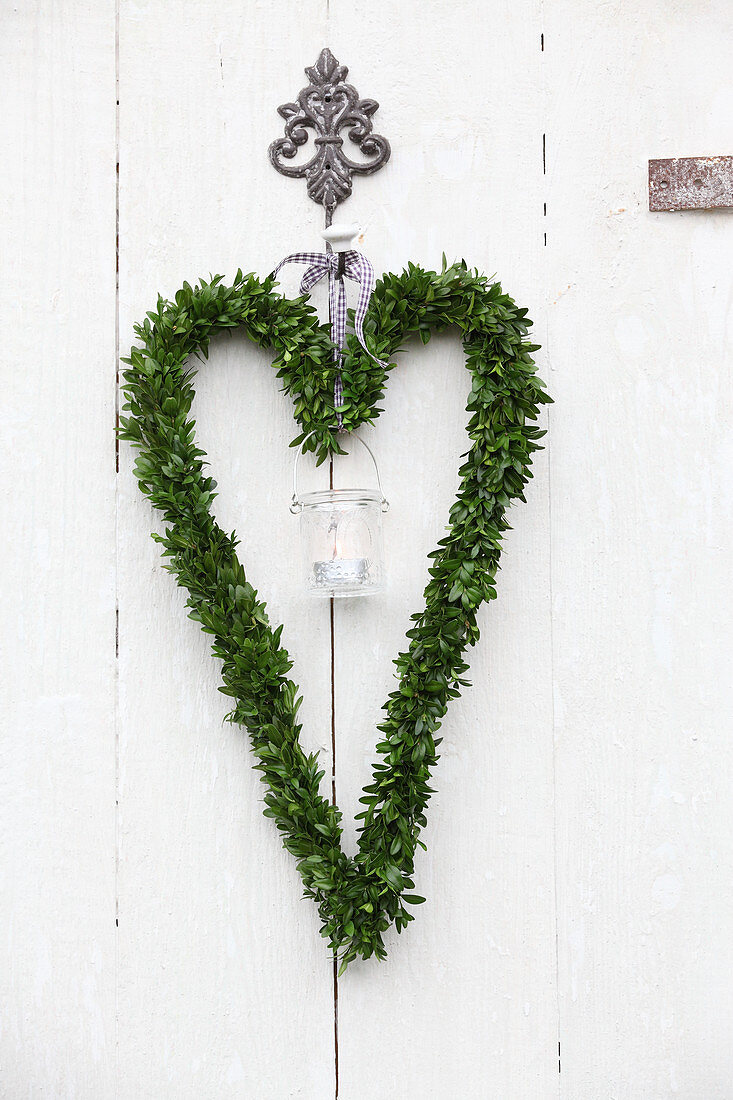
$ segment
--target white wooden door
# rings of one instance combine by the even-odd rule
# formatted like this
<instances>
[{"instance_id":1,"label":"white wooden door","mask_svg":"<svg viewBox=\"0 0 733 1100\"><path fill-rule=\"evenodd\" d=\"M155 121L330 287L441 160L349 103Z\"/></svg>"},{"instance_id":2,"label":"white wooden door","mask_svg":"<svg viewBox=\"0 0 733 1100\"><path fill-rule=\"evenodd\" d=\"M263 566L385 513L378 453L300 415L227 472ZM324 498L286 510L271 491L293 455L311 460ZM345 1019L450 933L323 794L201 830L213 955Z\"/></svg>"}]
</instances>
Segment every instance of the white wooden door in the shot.
<instances>
[{"instance_id":1,"label":"white wooden door","mask_svg":"<svg viewBox=\"0 0 733 1100\"><path fill-rule=\"evenodd\" d=\"M725 0L585 3L580 0L405 0L399 5L353 1L26 0L0 9L2 168L0 283L3 483L2 742L0 1095L7 1098L396 1100L403 1097L484 1100L712 1100L733 1097L733 781L731 648L733 219L729 211L650 215L645 190L648 157L731 153L733 10ZM533 317L540 370L554 398L527 503L514 509L496 602L481 613L482 640L471 656L473 688L449 711L417 886L428 901L382 963L355 963L338 982L292 861L266 819L244 732L225 723L217 666L149 536L157 521L134 483L130 448L114 444L118 362L155 297L212 272L269 271L289 250L318 248L322 217L299 183L274 173L266 149L282 127L275 107L294 97L324 44L347 66L360 92L381 102L375 127L392 141L392 161L378 176L359 180L343 214L368 226L364 245L378 272L461 257L499 280ZM284 632L304 695L304 741L321 752L345 816L348 847L397 653L425 583L426 555L441 534L457 481L467 383L458 339L448 335L407 353L390 380L383 416L369 432L393 506L386 524L390 579L385 596L336 607L333 655L328 606L305 601L295 584L289 499L294 421L265 356L237 337L217 342L198 378L196 420L220 488L217 517L240 534L245 565ZM285 292L296 293L296 272L283 275Z\"/></svg>"}]
</instances>

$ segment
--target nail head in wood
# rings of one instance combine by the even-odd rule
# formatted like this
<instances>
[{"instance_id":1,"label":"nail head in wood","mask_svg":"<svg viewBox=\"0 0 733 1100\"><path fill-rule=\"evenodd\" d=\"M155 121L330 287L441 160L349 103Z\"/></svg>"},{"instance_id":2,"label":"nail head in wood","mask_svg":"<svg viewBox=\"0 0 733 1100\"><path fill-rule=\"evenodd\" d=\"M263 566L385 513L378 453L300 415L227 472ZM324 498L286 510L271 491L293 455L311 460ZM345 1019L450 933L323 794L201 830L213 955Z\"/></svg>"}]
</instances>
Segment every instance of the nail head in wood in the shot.
<instances>
[{"instance_id":1,"label":"nail head in wood","mask_svg":"<svg viewBox=\"0 0 733 1100\"><path fill-rule=\"evenodd\" d=\"M675 158L649 161L649 211L677 211L733 207L733 156Z\"/></svg>"}]
</instances>

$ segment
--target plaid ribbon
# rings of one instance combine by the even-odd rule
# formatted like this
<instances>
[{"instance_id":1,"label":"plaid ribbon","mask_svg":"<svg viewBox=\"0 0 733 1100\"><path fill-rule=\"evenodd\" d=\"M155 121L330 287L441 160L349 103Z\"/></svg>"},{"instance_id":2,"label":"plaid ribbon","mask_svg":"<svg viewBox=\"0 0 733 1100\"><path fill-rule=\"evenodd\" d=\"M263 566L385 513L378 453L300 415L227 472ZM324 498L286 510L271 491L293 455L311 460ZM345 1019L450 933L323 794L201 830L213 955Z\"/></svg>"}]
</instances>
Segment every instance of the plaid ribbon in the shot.
<instances>
[{"instance_id":1,"label":"plaid ribbon","mask_svg":"<svg viewBox=\"0 0 733 1100\"><path fill-rule=\"evenodd\" d=\"M337 368L334 389L334 404L336 411L338 428L342 429L343 419L340 410L343 405L343 392L341 375L342 351L345 342L347 314L346 295L344 276L359 284L359 295L355 312L354 327L357 338L364 351L379 365L386 368L387 364L377 359L366 346L363 330L363 323L376 279L372 265L363 254L354 249L340 253L328 252L324 253L308 252L296 253L286 256L271 273L274 278L284 265L291 262L302 263L310 265L301 280L300 291L305 294L326 275L329 280L329 298L332 340L335 346L334 359Z\"/></svg>"}]
</instances>

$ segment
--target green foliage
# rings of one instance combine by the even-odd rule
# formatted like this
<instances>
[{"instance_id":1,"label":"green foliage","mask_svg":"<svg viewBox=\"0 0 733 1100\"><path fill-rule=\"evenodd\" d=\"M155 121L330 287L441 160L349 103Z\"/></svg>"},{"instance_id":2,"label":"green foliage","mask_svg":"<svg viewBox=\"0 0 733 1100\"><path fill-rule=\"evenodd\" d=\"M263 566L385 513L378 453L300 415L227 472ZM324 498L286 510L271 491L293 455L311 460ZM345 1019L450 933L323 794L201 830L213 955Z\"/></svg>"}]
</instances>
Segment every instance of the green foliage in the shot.
<instances>
[{"instance_id":1,"label":"green foliage","mask_svg":"<svg viewBox=\"0 0 733 1100\"><path fill-rule=\"evenodd\" d=\"M138 449L135 470L141 489L164 516L165 535L157 535L168 568L187 591L190 614L213 639L212 650L222 663L223 692L235 701L229 718L247 728L266 793L264 814L275 821L285 848L295 856L306 894L318 903L323 933L346 967L356 956L385 958L383 935L393 922L399 932L413 918L406 907L424 900L414 893L414 860L431 790L429 782L438 758L439 728L449 703L467 683L465 650L479 638L476 616L482 602L493 599L507 507L522 495L542 432L535 426L540 404L549 401L532 363L526 315L498 286L460 263L434 273L410 264L401 275L386 274L376 285L365 324L367 342L378 358L390 362L410 334L418 334L426 343L432 332L454 325L461 333L472 383L467 406L470 447L460 469L460 486L446 533L431 556L424 608L412 617L408 648L395 659L399 683L385 704L372 781L363 791L358 855L349 859L341 848L341 813L319 792L323 774L317 755L306 755L299 742L298 687L289 677L292 663L266 613L236 554L236 538L221 531L211 513L216 488L195 437L192 355L207 355L210 337L222 329L241 327L256 344L275 350L274 366L293 402L301 433L293 443L316 451L319 461L339 450L333 402L333 350L328 331L305 299L287 300L274 293L274 280L239 274L230 288L218 276L193 288L187 282L170 303L162 299L135 331L139 340L126 362L121 436ZM344 426L348 431L377 419L388 373L365 356L352 333L343 362Z\"/></svg>"}]
</instances>

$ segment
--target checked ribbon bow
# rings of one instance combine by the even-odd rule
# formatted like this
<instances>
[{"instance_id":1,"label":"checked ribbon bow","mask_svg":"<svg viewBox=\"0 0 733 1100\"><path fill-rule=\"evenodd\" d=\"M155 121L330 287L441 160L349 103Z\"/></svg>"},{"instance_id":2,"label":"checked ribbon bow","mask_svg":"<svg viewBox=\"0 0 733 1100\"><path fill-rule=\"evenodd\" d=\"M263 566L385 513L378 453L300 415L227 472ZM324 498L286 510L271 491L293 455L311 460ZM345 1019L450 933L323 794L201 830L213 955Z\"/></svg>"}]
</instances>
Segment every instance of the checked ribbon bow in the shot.
<instances>
[{"instance_id":1,"label":"checked ribbon bow","mask_svg":"<svg viewBox=\"0 0 733 1100\"><path fill-rule=\"evenodd\" d=\"M336 410L338 428L342 429L343 421L340 409L343 405L343 393L341 375L342 354L346 333L347 310L344 277L359 283L359 294L354 317L354 330L362 348L379 366L386 367L386 363L377 359L366 346L363 330L363 323L376 280L373 268L369 260L355 249L337 253L300 252L289 255L280 262L272 273L273 278L285 264L293 262L310 265L301 279L300 292L306 295L316 283L328 275L329 282L329 300L332 340L335 346L334 358L337 370L334 388L334 406Z\"/></svg>"}]
</instances>

